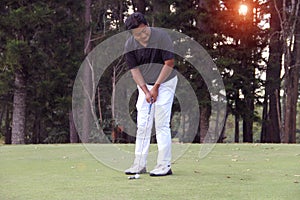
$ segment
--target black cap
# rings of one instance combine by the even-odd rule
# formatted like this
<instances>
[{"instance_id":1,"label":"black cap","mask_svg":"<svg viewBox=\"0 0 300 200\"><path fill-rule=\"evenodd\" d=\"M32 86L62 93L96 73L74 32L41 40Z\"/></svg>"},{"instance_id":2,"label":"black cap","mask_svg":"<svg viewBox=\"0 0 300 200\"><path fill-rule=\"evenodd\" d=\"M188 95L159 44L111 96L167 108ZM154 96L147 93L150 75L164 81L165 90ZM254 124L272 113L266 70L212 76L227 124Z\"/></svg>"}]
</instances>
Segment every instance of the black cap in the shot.
<instances>
[{"instance_id":1,"label":"black cap","mask_svg":"<svg viewBox=\"0 0 300 200\"><path fill-rule=\"evenodd\" d=\"M136 28L140 26L138 25L145 24L143 25L148 25L147 21L142 13L138 12L136 12L132 14L126 19L125 24L127 30L135 29Z\"/></svg>"}]
</instances>

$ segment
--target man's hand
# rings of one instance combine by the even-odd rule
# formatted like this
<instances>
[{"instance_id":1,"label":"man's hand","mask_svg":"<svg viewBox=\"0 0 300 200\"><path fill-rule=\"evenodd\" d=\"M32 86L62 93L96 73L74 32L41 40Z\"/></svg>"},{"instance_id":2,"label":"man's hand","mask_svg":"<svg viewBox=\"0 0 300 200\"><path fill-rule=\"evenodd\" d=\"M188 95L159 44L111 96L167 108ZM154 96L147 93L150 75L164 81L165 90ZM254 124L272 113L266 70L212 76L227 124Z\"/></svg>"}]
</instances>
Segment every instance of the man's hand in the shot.
<instances>
[{"instance_id":1,"label":"man's hand","mask_svg":"<svg viewBox=\"0 0 300 200\"><path fill-rule=\"evenodd\" d=\"M174 66L174 59L169 59L171 60L166 60L164 65L156 81L154 86L153 87L150 91L150 93L153 99L152 103L156 102L157 98L159 94L158 93L161 82L162 83L168 78L172 71ZM147 100L149 103L148 99Z\"/></svg>"},{"instance_id":2,"label":"man's hand","mask_svg":"<svg viewBox=\"0 0 300 200\"><path fill-rule=\"evenodd\" d=\"M156 102L158 95L158 90L160 85L159 84L155 84L150 91L148 89L146 85L143 85L141 88L143 91L145 95L146 100L148 103L152 103Z\"/></svg>"},{"instance_id":3,"label":"man's hand","mask_svg":"<svg viewBox=\"0 0 300 200\"><path fill-rule=\"evenodd\" d=\"M146 85L142 85L144 86L141 86L141 88L145 95L146 100L149 104L152 100L153 103L152 98L152 96L151 91L149 91Z\"/></svg>"},{"instance_id":4,"label":"man's hand","mask_svg":"<svg viewBox=\"0 0 300 200\"><path fill-rule=\"evenodd\" d=\"M151 92L149 92L145 94L146 96L146 101L149 103L153 103L154 101L153 100L153 96L152 98Z\"/></svg>"},{"instance_id":5,"label":"man's hand","mask_svg":"<svg viewBox=\"0 0 300 200\"><path fill-rule=\"evenodd\" d=\"M150 93L152 98L152 103L156 102L158 95L159 92L158 92L160 84L155 84L151 90L150 89ZM150 103L148 100L148 99L146 100Z\"/></svg>"}]
</instances>

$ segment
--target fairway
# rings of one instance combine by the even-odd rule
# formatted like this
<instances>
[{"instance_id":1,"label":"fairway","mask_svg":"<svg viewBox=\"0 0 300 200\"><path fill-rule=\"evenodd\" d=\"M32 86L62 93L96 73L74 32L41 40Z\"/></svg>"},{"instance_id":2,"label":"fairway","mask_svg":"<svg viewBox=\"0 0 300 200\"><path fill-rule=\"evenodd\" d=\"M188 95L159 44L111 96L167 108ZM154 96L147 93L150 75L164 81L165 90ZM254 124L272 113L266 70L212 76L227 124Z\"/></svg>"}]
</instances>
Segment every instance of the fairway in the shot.
<instances>
[{"instance_id":1,"label":"fairway","mask_svg":"<svg viewBox=\"0 0 300 200\"><path fill-rule=\"evenodd\" d=\"M277 199L300 200L300 145L266 144L219 144L203 159L199 158L200 144L192 144L182 157L175 161L171 167L175 175L164 177L151 177L147 174L143 174L139 180L128 180L126 175L119 171L111 169L95 159L82 144L68 144L64 145L40 145L0 146L0 179L1 183L0 192L0 200L87 200L144 199L198 199L231 199L252 199L259 200L264 199L273 200ZM122 148L132 148L134 145L118 145Z\"/></svg>"}]
</instances>

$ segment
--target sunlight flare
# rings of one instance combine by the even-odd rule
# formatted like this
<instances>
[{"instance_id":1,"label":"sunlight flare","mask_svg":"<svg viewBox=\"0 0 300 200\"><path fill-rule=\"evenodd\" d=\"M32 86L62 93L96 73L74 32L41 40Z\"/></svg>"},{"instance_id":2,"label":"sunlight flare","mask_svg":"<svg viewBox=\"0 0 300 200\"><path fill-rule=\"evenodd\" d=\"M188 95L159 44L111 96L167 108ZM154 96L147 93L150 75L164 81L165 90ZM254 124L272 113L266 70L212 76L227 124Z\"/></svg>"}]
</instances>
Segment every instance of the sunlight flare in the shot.
<instances>
[{"instance_id":1,"label":"sunlight flare","mask_svg":"<svg viewBox=\"0 0 300 200\"><path fill-rule=\"evenodd\" d=\"M243 16L247 15L248 11L248 6L244 4L241 4L239 8L239 14L241 15L245 15Z\"/></svg>"}]
</instances>

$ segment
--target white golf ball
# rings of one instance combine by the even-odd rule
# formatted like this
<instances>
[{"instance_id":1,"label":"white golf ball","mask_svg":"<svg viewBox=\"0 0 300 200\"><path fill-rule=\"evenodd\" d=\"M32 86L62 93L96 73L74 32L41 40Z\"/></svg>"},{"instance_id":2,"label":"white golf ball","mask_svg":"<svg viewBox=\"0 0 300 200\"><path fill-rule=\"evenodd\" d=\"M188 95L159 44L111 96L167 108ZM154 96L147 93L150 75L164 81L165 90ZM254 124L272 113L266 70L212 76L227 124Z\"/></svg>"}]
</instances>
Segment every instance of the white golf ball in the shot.
<instances>
[{"instance_id":1,"label":"white golf ball","mask_svg":"<svg viewBox=\"0 0 300 200\"><path fill-rule=\"evenodd\" d=\"M139 179L140 177L140 175L139 174L135 174L135 179Z\"/></svg>"}]
</instances>

